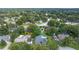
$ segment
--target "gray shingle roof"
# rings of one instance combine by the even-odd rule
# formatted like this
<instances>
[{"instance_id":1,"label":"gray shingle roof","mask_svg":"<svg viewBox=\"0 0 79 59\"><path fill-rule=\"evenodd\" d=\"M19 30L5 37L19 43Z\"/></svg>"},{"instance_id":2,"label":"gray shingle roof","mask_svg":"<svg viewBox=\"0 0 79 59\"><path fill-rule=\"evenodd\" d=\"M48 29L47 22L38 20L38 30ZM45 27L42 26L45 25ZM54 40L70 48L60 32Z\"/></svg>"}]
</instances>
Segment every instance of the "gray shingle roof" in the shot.
<instances>
[{"instance_id":1,"label":"gray shingle roof","mask_svg":"<svg viewBox=\"0 0 79 59\"><path fill-rule=\"evenodd\" d=\"M47 41L47 37L43 36L44 35L40 35L35 38L35 43L38 44L45 44Z\"/></svg>"},{"instance_id":2,"label":"gray shingle roof","mask_svg":"<svg viewBox=\"0 0 79 59\"><path fill-rule=\"evenodd\" d=\"M15 39L15 42L27 42L27 40L32 36L30 35L21 35Z\"/></svg>"}]
</instances>

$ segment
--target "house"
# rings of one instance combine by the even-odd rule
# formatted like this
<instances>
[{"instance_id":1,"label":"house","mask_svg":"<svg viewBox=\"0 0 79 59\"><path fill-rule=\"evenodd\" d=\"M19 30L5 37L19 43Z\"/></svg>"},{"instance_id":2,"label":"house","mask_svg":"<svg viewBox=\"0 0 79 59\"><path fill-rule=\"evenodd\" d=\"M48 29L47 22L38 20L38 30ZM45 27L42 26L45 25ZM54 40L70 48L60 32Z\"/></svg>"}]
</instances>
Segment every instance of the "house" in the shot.
<instances>
[{"instance_id":1,"label":"house","mask_svg":"<svg viewBox=\"0 0 79 59\"><path fill-rule=\"evenodd\" d=\"M0 36L0 42L2 40L6 41L10 41L10 35L2 35L4 36Z\"/></svg>"},{"instance_id":2,"label":"house","mask_svg":"<svg viewBox=\"0 0 79 59\"><path fill-rule=\"evenodd\" d=\"M48 21L46 22L44 22L42 20L38 21L37 23L34 23L38 26L47 26Z\"/></svg>"},{"instance_id":3,"label":"house","mask_svg":"<svg viewBox=\"0 0 79 59\"><path fill-rule=\"evenodd\" d=\"M40 36L36 36L35 40L35 44L46 44L47 42L47 37L42 35L38 35Z\"/></svg>"},{"instance_id":4,"label":"house","mask_svg":"<svg viewBox=\"0 0 79 59\"><path fill-rule=\"evenodd\" d=\"M69 35L64 33L57 35L58 39L61 40L66 39L64 38L69 37Z\"/></svg>"},{"instance_id":5,"label":"house","mask_svg":"<svg viewBox=\"0 0 79 59\"><path fill-rule=\"evenodd\" d=\"M65 33L60 34L56 35L54 33L53 38L57 41L65 39L67 37L69 37L69 35Z\"/></svg>"},{"instance_id":6,"label":"house","mask_svg":"<svg viewBox=\"0 0 79 59\"><path fill-rule=\"evenodd\" d=\"M31 38L31 35L21 35L15 39L15 42L27 42L27 44L32 44L32 41L28 42L27 40Z\"/></svg>"}]
</instances>

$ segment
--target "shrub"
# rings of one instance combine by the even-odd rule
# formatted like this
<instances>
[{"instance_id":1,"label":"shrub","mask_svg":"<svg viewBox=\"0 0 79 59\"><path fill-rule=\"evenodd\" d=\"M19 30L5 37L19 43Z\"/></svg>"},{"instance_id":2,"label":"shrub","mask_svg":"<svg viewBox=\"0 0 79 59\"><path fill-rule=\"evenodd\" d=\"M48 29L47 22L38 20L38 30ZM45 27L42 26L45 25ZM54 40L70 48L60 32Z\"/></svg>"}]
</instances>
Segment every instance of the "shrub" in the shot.
<instances>
[{"instance_id":1,"label":"shrub","mask_svg":"<svg viewBox=\"0 0 79 59\"><path fill-rule=\"evenodd\" d=\"M6 46L6 42L3 40L1 40L0 43L0 48L4 48Z\"/></svg>"},{"instance_id":2,"label":"shrub","mask_svg":"<svg viewBox=\"0 0 79 59\"><path fill-rule=\"evenodd\" d=\"M50 49L46 46L48 45L37 45L33 44L32 47L33 50L47 50Z\"/></svg>"},{"instance_id":3,"label":"shrub","mask_svg":"<svg viewBox=\"0 0 79 59\"><path fill-rule=\"evenodd\" d=\"M31 50L31 45L29 45L25 42L21 42L17 43L12 43L10 47L9 48L9 49L14 50Z\"/></svg>"},{"instance_id":4,"label":"shrub","mask_svg":"<svg viewBox=\"0 0 79 59\"><path fill-rule=\"evenodd\" d=\"M48 45L49 49L54 50L58 48L57 42L53 39L50 37L48 37Z\"/></svg>"}]
</instances>

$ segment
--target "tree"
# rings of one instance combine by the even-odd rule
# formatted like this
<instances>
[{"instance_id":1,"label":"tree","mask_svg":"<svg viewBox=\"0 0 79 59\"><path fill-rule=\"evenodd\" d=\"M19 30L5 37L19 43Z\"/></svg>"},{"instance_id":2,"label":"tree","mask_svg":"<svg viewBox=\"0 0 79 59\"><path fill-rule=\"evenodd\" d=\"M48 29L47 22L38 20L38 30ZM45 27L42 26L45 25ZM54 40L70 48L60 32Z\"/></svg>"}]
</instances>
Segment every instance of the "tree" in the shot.
<instances>
[{"instance_id":1,"label":"tree","mask_svg":"<svg viewBox=\"0 0 79 59\"><path fill-rule=\"evenodd\" d=\"M16 20L16 24L18 25L22 25L23 23L23 22L20 18L17 22Z\"/></svg>"},{"instance_id":2,"label":"tree","mask_svg":"<svg viewBox=\"0 0 79 59\"><path fill-rule=\"evenodd\" d=\"M34 17L34 21L38 21L42 19L38 16L36 14Z\"/></svg>"},{"instance_id":3,"label":"tree","mask_svg":"<svg viewBox=\"0 0 79 59\"><path fill-rule=\"evenodd\" d=\"M49 49L54 50L58 48L58 46L55 40L53 39L51 38L53 37L48 37L48 44L47 42Z\"/></svg>"},{"instance_id":4,"label":"tree","mask_svg":"<svg viewBox=\"0 0 79 59\"><path fill-rule=\"evenodd\" d=\"M48 21L47 20L47 17L44 15L40 15L41 20L44 22Z\"/></svg>"},{"instance_id":5,"label":"tree","mask_svg":"<svg viewBox=\"0 0 79 59\"><path fill-rule=\"evenodd\" d=\"M55 33L56 35L58 33L58 29L55 27L51 27L47 29L45 30L47 31L45 31L47 35L51 36Z\"/></svg>"},{"instance_id":6,"label":"tree","mask_svg":"<svg viewBox=\"0 0 79 59\"><path fill-rule=\"evenodd\" d=\"M63 24L59 27L58 32L60 33L67 32L68 26L69 25Z\"/></svg>"},{"instance_id":7,"label":"tree","mask_svg":"<svg viewBox=\"0 0 79 59\"><path fill-rule=\"evenodd\" d=\"M7 26L3 26L3 24L0 28L0 35L5 35L9 34L9 31Z\"/></svg>"},{"instance_id":8,"label":"tree","mask_svg":"<svg viewBox=\"0 0 79 59\"><path fill-rule=\"evenodd\" d=\"M79 35L79 25L64 25L62 28L61 26L59 31L62 32L66 32L70 35L74 37L78 37Z\"/></svg>"},{"instance_id":9,"label":"tree","mask_svg":"<svg viewBox=\"0 0 79 59\"><path fill-rule=\"evenodd\" d=\"M21 18L16 21L17 26L18 25L21 25L26 22L26 18L27 17L23 16Z\"/></svg>"},{"instance_id":10,"label":"tree","mask_svg":"<svg viewBox=\"0 0 79 59\"><path fill-rule=\"evenodd\" d=\"M66 37L65 39L60 42L62 42L62 46L68 46L71 42L72 44L73 38L71 37Z\"/></svg>"},{"instance_id":11,"label":"tree","mask_svg":"<svg viewBox=\"0 0 79 59\"><path fill-rule=\"evenodd\" d=\"M25 31L23 26L19 26L14 32L15 32L19 34L25 34Z\"/></svg>"},{"instance_id":12,"label":"tree","mask_svg":"<svg viewBox=\"0 0 79 59\"><path fill-rule=\"evenodd\" d=\"M11 36L11 40L9 41L14 42L15 38L16 38L20 35L19 34L15 32L11 32L10 35Z\"/></svg>"},{"instance_id":13,"label":"tree","mask_svg":"<svg viewBox=\"0 0 79 59\"><path fill-rule=\"evenodd\" d=\"M79 35L79 25L62 25L64 26L60 27L58 31L61 33L65 32L74 37L78 37Z\"/></svg>"},{"instance_id":14,"label":"tree","mask_svg":"<svg viewBox=\"0 0 79 59\"><path fill-rule=\"evenodd\" d=\"M6 42L3 40L1 40L0 43L0 48L4 48L6 46Z\"/></svg>"},{"instance_id":15,"label":"tree","mask_svg":"<svg viewBox=\"0 0 79 59\"><path fill-rule=\"evenodd\" d=\"M79 49L79 45L75 40L73 37L66 37L65 39L61 41L61 46L67 46L77 49Z\"/></svg>"},{"instance_id":16,"label":"tree","mask_svg":"<svg viewBox=\"0 0 79 59\"><path fill-rule=\"evenodd\" d=\"M51 20L48 22L48 26L55 26L55 27L59 26L60 23L55 19L52 19L54 20Z\"/></svg>"},{"instance_id":17,"label":"tree","mask_svg":"<svg viewBox=\"0 0 79 59\"><path fill-rule=\"evenodd\" d=\"M32 33L32 37L33 37L37 36L41 34L40 28L34 24L30 24L27 29L27 32Z\"/></svg>"}]
</instances>

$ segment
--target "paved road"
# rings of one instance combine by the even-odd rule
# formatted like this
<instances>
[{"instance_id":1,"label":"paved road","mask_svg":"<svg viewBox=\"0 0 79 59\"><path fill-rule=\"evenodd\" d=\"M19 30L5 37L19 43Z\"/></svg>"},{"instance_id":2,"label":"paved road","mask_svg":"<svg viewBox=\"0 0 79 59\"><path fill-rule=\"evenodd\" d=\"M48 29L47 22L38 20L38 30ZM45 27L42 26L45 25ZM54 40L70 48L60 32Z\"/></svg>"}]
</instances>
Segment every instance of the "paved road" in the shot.
<instances>
[{"instance_id":1,"label":"paved road","mask_svg":"<svg viewBox=\"0 0 79 59\"><path fill-rule=\"evenodd\" d=\"M71 22L67 22L64 24L74 25L78 25L79 23Z\"/></svg>"},{"instance_id":2,"label":"paved road","mask_svg":"<svg viewBox=\"0 0 79 59\"><path fill-rule=\"evenodd\" d=\"M58 50L76 50L76 49L69 47L63 47L59 46Z\"/></svg>"}]
</instances>

